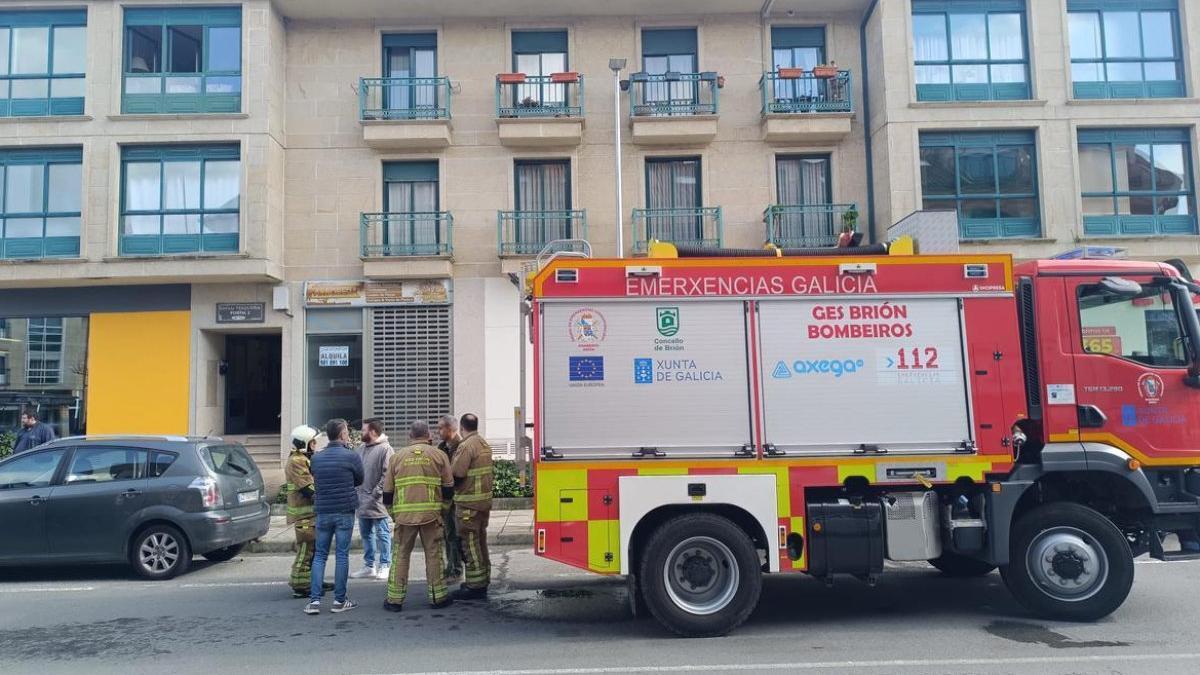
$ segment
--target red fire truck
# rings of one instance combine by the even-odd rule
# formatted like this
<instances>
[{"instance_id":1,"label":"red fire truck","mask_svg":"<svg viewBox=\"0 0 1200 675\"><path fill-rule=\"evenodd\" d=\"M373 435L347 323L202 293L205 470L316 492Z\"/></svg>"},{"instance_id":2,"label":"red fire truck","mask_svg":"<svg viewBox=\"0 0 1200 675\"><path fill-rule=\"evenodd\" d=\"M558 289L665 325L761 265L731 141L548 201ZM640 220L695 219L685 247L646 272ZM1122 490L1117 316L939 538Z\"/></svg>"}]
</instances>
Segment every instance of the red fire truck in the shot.
<instances>
[{"instance_id":1,"label":"red fire truck","mask_svg":"<svg viewBox=\"0 0 1200 675\"><path fill-rule=\"evenodd\" d=\"M584 569L627 577L635 610L647 609L668 629L686 636L722 635L742 623L756 606L764 573L806 573L824 579L843 574L873 581L890 561L926 561L951 577L981 576L998 569L1015 598L1040 615L1090 621L1117 610L1131 589L1135 557L1179 558L1189 553L1163 550L1171 532L1189 541L1200 524L1200 327L1191 300L1200 288L1169 264L1110 260L1034 261L1015 266L1007 255L915 255L910 238L889 245L792 256L783 251L742 251L734 257L688 257L671 245L653 243L648 258L610 260L556 256L528 278L527 311L533 346L533 427L536 554Z\"/></svg>"}]
</instances>

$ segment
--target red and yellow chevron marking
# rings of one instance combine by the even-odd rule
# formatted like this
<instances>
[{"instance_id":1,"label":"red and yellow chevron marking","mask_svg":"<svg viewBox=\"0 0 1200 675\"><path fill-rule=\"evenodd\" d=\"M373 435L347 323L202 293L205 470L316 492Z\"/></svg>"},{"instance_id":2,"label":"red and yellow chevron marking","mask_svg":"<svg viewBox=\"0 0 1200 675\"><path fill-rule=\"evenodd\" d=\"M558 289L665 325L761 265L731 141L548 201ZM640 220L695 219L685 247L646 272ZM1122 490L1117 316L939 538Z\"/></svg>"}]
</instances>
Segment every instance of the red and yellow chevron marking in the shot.
<instances>
[{"instance_id":1,"label":"red and yellow chevron marking","mask_svg":"<svg viewBox=\"0 0 1200 675\"><path fill-rule=\"evenodd\" d=\"M672 461L538 462L535 472L535 530L545 530L545 557L598 573L619 574L621 563L619 477L624 476L750 474L768 474L776 476L778 523L786 532L805 533L805 489L841 486L847 478L860 476L874 484L877 464L885 460L865 458L815 458L693 461ZM983 483L986 474L1007 471L1012 464L1008 456L904 456L904 463L937 462L946 465L947 475L941 482L951 483L961 478ZM781 542L778 549L780 569L786 572L804 571L807 566L807 559L791 560ZM779 533L767 533L773 543Z\"/></svg>"}]
</instances>

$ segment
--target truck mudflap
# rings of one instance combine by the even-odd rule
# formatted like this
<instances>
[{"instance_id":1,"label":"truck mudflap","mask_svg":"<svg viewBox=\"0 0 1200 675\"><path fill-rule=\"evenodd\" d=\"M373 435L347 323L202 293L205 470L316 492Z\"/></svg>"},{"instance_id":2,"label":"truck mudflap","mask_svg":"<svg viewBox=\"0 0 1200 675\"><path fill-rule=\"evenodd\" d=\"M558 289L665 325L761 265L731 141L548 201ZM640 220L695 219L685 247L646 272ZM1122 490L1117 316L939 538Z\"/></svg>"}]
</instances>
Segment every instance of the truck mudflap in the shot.
<instances>
[{"instance_id":1,"label":"truck mudflap","mask_svg":"<svg viewBox=\"0 0 1200 675\"><path fill-rule=\"evenodd\" d=\"M1173 499L1166 499L1161 488L1157 491L1150 472L1163 470L1157 467L1147 470L1121 449L1103 443L1086 442L1082 443L1050 443L1041 450L1039 464L1018 464L1005 480L993 484L992 491L987 494L987 509L989 514L988 545L983 558L997 566L1009 563L1010 534L1017 506L1026 491L1046 476L1058 473L1093 473L1113 475L1127 482L1142 498L1152 517L1148 539L1134 554L1148 551L1154 558L1163 560L1200 558L1200 554L1164 551L1162 539L1165 532L1196 530L1200 525L1200 496L1189 490L1193 482L1200 486L1200 473L1194 468L1176 468L1187 476L1172 494Z\"/></svg>"}]
</instances>

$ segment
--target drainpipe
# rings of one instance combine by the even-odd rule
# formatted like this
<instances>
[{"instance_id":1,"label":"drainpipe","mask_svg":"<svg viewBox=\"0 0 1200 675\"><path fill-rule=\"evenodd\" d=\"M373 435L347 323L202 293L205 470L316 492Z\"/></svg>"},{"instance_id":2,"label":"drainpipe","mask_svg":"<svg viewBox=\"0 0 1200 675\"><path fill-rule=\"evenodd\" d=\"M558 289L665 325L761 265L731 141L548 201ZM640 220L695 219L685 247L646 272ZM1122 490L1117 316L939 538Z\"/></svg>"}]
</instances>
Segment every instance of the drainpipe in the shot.
<instances>
[{"instance_id":1,"label":"drainpipe","mask_svg":"<svg viewBox=\"0 0 1200 675\"><path fill-rule=\"evenodd\" d=\"M772 10L775 0L765 0L760 11L762 19L768 19Z\"/></svg>"},{"instance_id":2,"label":"drainpipe","mask_svg":"<svg viewBox=\"0 0 1200 675\"><path fill-rule=\"evenodd\" d=\"M870 113L870 98L869 87L870 83L866 34L867 25L875 10L879 0L872 0L860 24L860 53L863 112L864 140L864 149L866 157L867 202L868 216L867 222L869 243L876 243L875 227L876 218L875 203L874 173ZM767 0L767 6L774 0Z\"/></svg>"}]
</instances>

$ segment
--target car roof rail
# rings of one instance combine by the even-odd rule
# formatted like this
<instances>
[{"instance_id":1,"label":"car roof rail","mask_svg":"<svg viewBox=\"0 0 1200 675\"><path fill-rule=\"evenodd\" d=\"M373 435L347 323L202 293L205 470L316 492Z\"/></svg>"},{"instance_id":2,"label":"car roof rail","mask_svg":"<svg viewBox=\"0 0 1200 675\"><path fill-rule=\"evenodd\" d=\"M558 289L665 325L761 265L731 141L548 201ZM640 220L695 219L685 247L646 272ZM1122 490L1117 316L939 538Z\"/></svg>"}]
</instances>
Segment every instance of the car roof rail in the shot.
<instances>
[{"instance_id":1,"label":"car roof rail","mask_svg":"<svg viewBox=\"0 0 1200 675\"><path fill-rule=\"evenodd\" d=\"M179 435L145 434L117 434L89 435L88 434L63 437L55 440L60 441L94 441L117 440L156 440L176 442L186 442L193 439L187 436Z\"/></svg>"}]
</instances>

